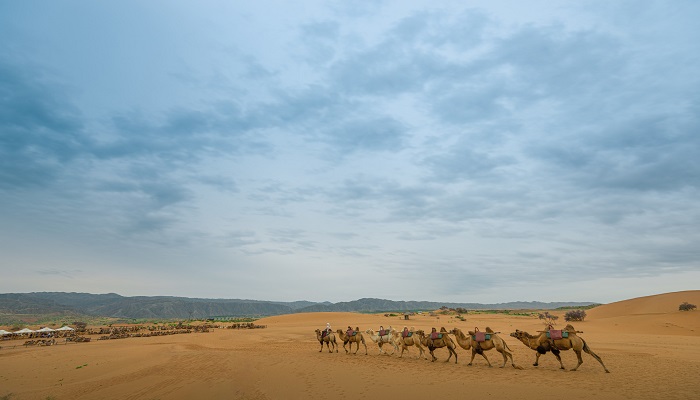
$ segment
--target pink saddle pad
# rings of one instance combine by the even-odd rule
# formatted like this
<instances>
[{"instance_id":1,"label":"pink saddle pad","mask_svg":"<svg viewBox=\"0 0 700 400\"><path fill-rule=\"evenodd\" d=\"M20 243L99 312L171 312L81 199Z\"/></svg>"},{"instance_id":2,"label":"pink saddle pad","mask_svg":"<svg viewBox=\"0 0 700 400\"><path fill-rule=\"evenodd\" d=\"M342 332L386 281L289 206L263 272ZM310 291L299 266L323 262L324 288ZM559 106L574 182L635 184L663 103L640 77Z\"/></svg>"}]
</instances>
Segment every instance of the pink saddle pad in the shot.
<instances>
[{"instance_id":1,"label":"pink saddle pad","mask_svg":"<svg viewBox=\"0 0 700 400\"><path fill-rule=\"evenodd\" d=\"M555 340L562 339L563 337L562 330L549 330L549 335L551 339Z\"/></svg>"}]
</instances>

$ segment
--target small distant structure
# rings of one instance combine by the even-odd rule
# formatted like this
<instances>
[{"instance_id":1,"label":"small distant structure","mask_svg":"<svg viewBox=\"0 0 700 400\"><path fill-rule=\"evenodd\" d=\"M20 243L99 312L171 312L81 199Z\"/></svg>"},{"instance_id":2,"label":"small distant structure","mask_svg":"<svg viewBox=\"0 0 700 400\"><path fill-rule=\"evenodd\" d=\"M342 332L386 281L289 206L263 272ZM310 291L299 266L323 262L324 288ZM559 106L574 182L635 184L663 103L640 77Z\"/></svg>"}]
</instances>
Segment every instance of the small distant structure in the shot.
<instances>
[{"instance_id":1,"label":"small distant structure","mask_svg":"<svg viewBox=\"0 0 700 400\"><path fill-rule=\"evenodd\" d=\"M402 315L404 315L404 320L409 320L410 313L406 312Z\"/></svg>"}]
</instances>

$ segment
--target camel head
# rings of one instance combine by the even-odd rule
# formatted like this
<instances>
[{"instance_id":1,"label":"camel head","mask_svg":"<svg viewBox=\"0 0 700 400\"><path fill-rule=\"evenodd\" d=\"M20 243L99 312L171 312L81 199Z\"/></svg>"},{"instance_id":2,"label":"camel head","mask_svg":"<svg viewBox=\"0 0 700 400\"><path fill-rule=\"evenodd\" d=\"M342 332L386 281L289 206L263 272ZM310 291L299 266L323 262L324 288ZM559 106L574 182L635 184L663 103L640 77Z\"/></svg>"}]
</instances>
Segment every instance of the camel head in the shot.
<instances>
[{"instance_id":1,"label":"camel head","mask_svg":"<svg viewBox=\"0 0 700 400\"><path fill-rule=\"evenodd\" d=\"M516 329L516 331L511 333L510 332L510 336L518 339L522 338L527 337L527 333L523 331Z\"/></svg>"},{"instance_id":2,"label":"camel head","mask_svg":"<svg viewBox=\"0 0 700 400\"><path fill-rule=\"evenodd\" d=\"M315 330L316 334L320 334L321 333L320 329L317 329Z\"/></svg>"},{"instance_id":3,"label":"camel head","mask_svg":"<svg viewBox=\"0 0 700 400\"><path fill-rule=\"evenodd\" d=\"M450 334L456 335L462 331L458 328L456 327L449 331Z\"/></svg>"}]
</instances>

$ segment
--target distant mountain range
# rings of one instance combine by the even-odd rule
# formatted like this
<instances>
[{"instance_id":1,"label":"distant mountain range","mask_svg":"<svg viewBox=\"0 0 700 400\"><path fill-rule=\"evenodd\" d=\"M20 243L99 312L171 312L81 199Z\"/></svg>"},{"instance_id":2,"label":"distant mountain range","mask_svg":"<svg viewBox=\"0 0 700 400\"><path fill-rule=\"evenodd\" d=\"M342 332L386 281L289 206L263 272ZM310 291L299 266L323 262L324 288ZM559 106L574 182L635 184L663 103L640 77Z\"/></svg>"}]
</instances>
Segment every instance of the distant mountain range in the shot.
<instances>
[{"instance_id":1,"label":"distant mountain range","mask_svg":"<svg viewBox=\"0 0 700 400\"><path fill-rule=\"evenodd\" d=\"M281 302L234 299L209 299L163 296L141 296L127 297L112 293L108 294L101 294L53 292L0 294L0 314L80 314L94 316L134 319L199 319L215 317L238 317L267 316L307 312L394 312L435 310L444 306L449 308L482 309L555 309L561 307L576 307L596 304L592 302L512 302L495 304L434 302L424 301L397 301L369 298L337 303L326 302L320 303L307 301Z\"/></svg>"}]
</instances>

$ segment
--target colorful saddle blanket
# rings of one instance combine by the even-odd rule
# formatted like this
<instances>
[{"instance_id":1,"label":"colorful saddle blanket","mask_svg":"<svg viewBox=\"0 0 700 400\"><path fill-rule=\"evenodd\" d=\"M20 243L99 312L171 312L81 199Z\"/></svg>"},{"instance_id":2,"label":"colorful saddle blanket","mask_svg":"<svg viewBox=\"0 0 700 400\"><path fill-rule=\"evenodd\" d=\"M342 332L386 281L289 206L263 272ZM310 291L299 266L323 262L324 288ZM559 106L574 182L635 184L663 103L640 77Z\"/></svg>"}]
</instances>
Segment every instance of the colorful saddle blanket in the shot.
<instances>
[{"instance_id":1,"label":"colorful saddle blanket","mask_svg":"<svg viewBox=\"0 0 700 400\"><path fill-rule=\"evenodd\" d=\"M491 339L491 334L489 334L485 332L475 332L475 334L471 337L477 342L483 342Z\"/></svg>"},{"instance_id":2,"label":"colorful saddle blanket","mask_svg":"<svg viewBox=\"0 0 700 400\"><path fill-rule=\"evenodd\" d=\"M379 336L385 336L389 334L388 330L384 329L380 330L379 331Z\"/></svg>"},{"instance_id":3,"label":"colorful saddle blanket","mask_svg":"<svg viewBox=\"0 0 700 400\"><path fill-rule=\"evenodd\" d=\"M551 339L556 340L564 338L568 338L569 334L569 332L568 331L558 330L548 330L550 331L546 332L547 338Z\"/></svg>"},{"instance_id":4,"label":"colorful saddle blanket","mask_svg":"<svg viewBox=\"0 0 700 400\"><path fill-rule=\"evenodd\" d=\"M441 339L443 337L442 333L437 332L433 332L432 334L431 332L430 338L434 340L437 339Z\"/></svg>"},{"instance_id":5,"label":"colorful saddle blanket","mask_svg":"<svg viewBox=\"0 0 700 400\"><path fill-rule=\"evenodd\" d=\"M413 332L409 331L404 331L403 330L402 335L404 338L407 337L411 337L413 334Z\"/></svg>"},{"instance_id":6,"label":"colorful saddle blanket","mask_svg":"<svg viewBox=\"0 0 700 400\"><path fill-rule=\"evenodd\" d=\"M327 330L325 328L322 332L322 336L321 337L323 338L327 336L329 336L327 335L331 332Z\"/></svg>"},{"instance_id":7,"label":"colorful saddle blanket","mask_svg":"<svg viewBox=\"0 0 700 400\"><path fill-rule=\"evenodd\" d=\"M355 336L357 333L357 331L352 330L348 330L346 333L347 336Z\"/></svg>"}]
</instances>

